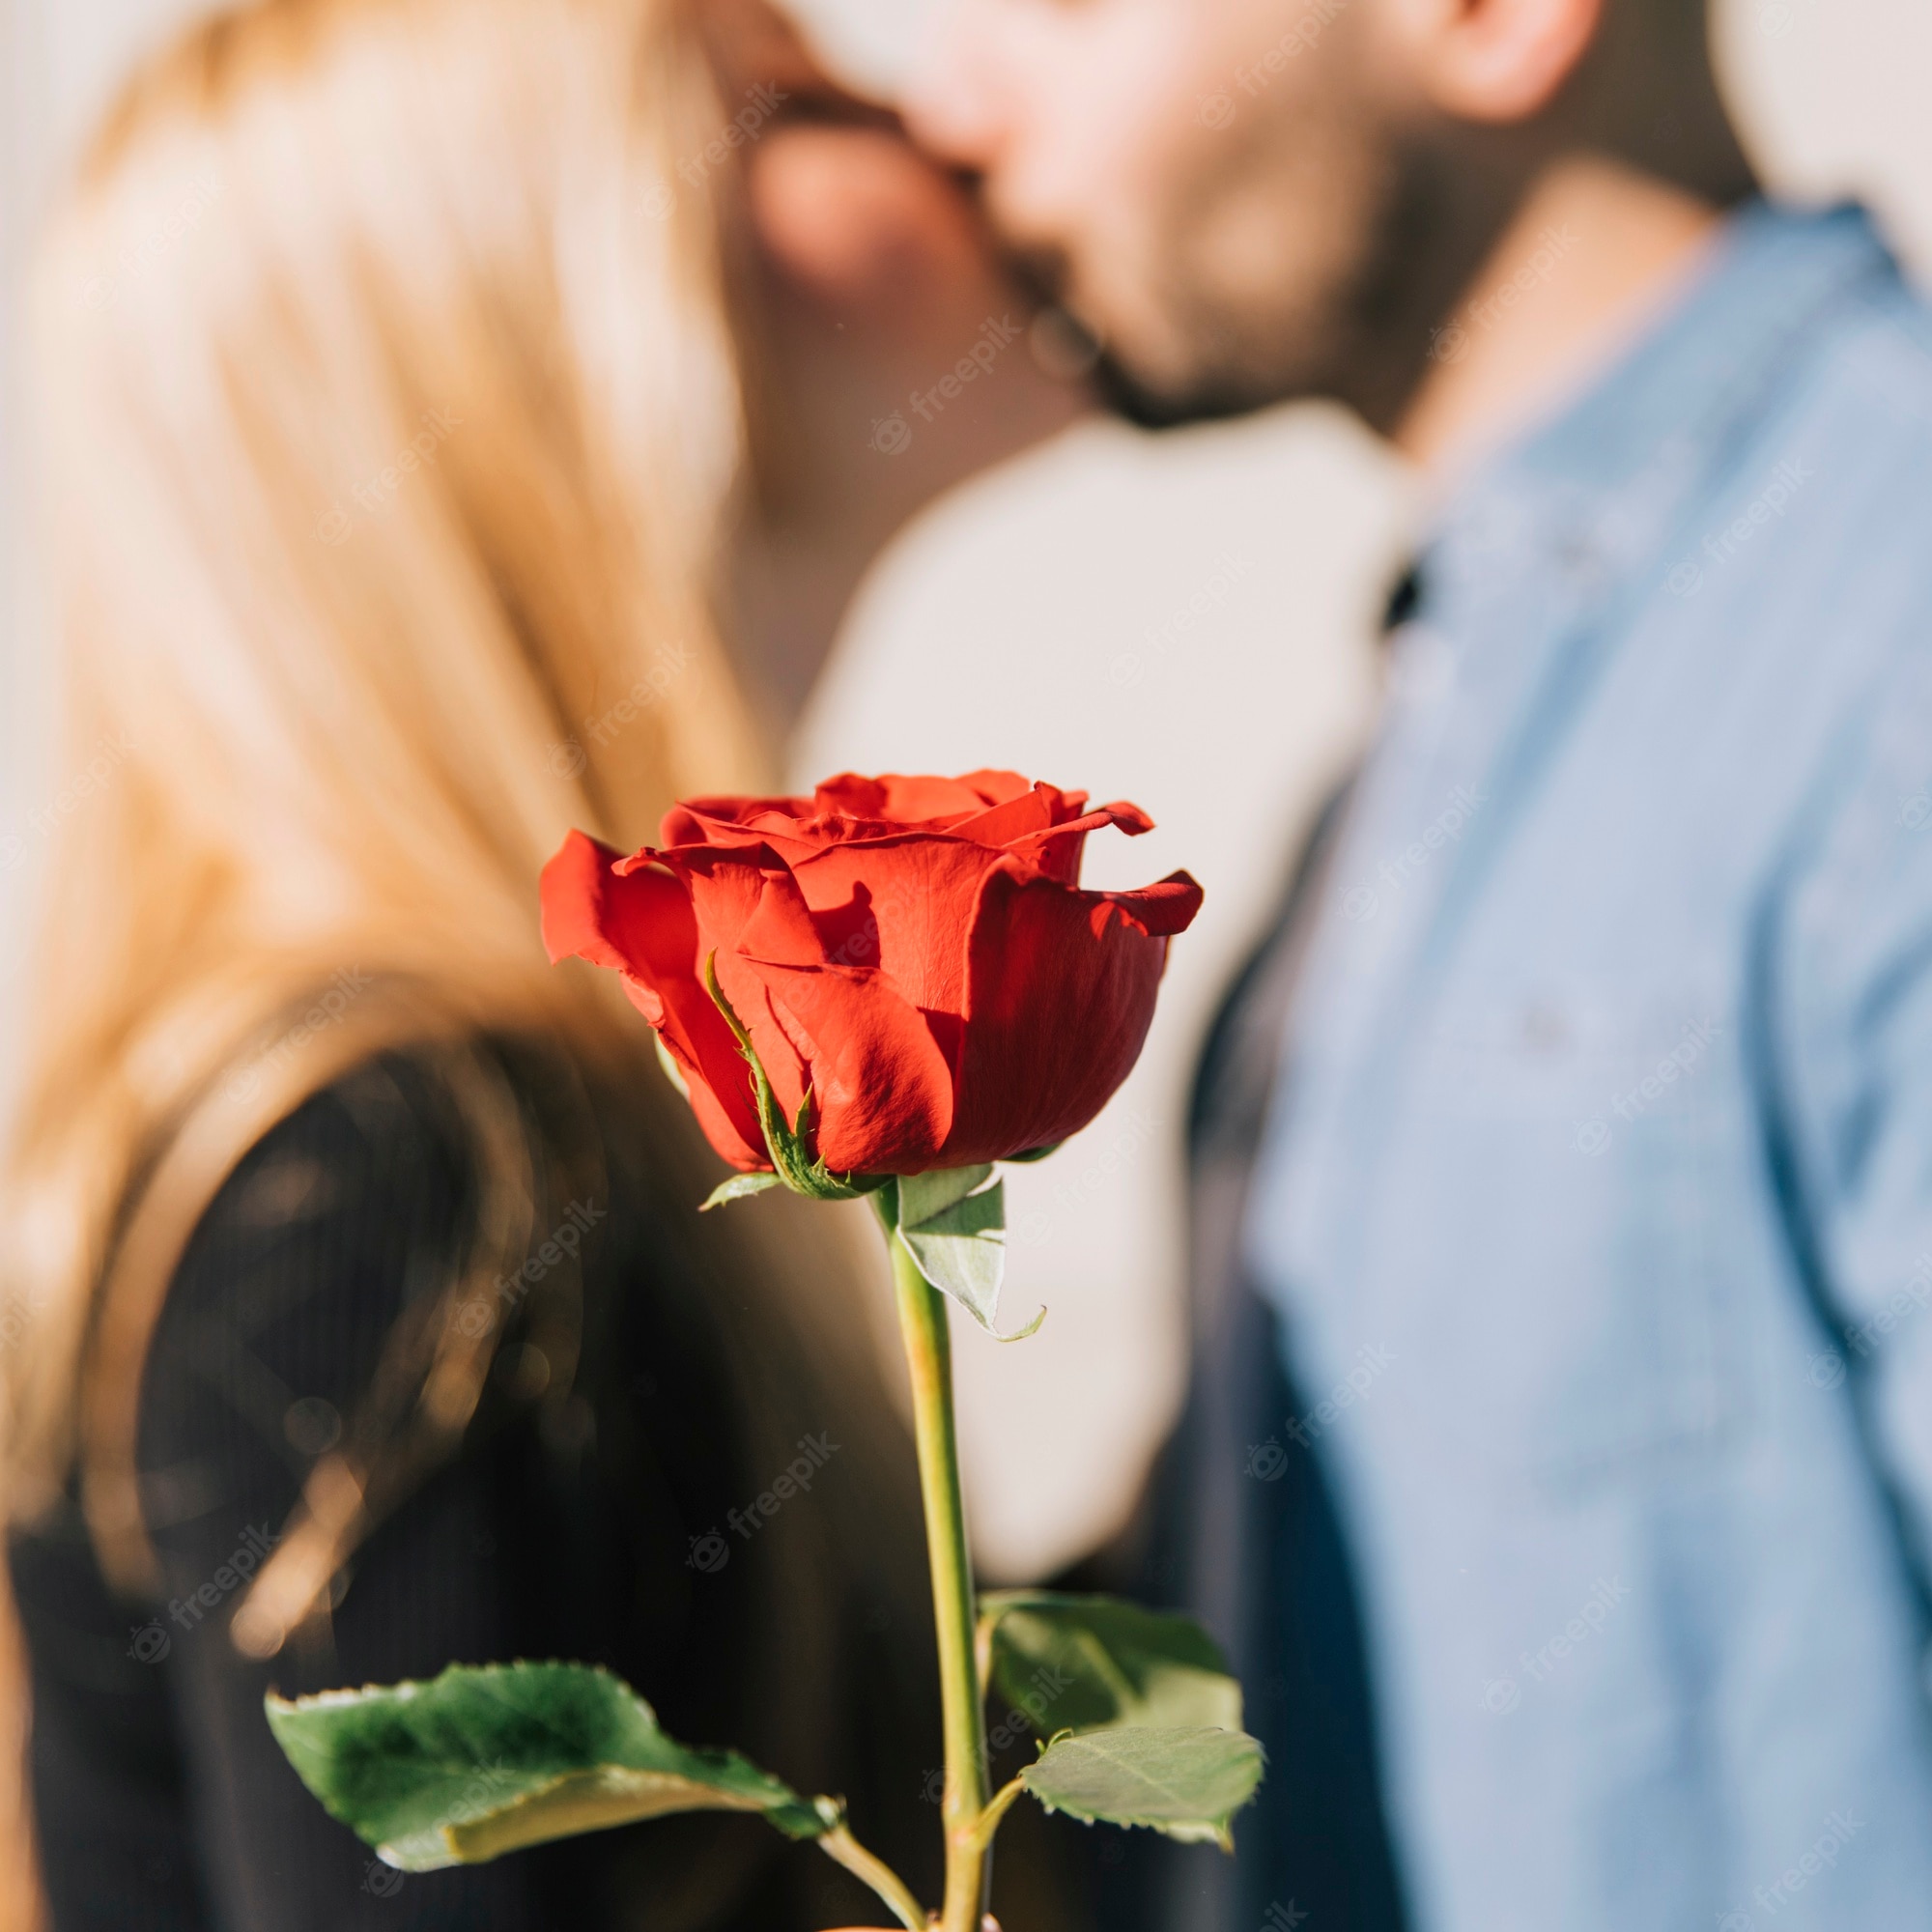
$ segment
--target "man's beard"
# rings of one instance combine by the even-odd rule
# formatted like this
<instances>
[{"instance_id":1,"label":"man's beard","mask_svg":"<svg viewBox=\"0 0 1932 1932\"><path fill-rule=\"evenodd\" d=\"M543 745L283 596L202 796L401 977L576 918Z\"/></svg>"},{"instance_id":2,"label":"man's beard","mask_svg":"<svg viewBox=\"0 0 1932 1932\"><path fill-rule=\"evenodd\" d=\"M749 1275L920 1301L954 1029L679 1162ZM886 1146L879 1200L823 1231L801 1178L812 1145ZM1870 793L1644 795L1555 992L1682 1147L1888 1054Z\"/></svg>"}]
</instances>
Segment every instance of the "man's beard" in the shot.
<instances>
[{"instance_id":1,"label":"man's beard","mask_svg":"<svg viewBox=\"0 0 1932 1932\"><path fill-rule=\"evenodd\" d=\"M1037 254L1016 266L1022 280L1094 335L1095 353L1090 380L1109 412L1143 428L1161 429L1239 417L1286 401L1313 397L1341 400L1380 425L1426 366L1430 312L1416 269L1441 223L1440 170L1417 145L1403 141L1371 142L1358 132L1350 139L1347 163L1329 168L1321 213L1295 216L1295 246L1281 252L1307 264L1291 280L1232 294L1190 258L1226 178L1206 181L1162 212L1152 254L1166 282L1144 297L1159 310L1161 334L1179 351L1159 372L1082 314L1070 266L1062 256ZM1277 190L1286 200L1297 192L1292 178Z\"/></svg>"}]
</instances>

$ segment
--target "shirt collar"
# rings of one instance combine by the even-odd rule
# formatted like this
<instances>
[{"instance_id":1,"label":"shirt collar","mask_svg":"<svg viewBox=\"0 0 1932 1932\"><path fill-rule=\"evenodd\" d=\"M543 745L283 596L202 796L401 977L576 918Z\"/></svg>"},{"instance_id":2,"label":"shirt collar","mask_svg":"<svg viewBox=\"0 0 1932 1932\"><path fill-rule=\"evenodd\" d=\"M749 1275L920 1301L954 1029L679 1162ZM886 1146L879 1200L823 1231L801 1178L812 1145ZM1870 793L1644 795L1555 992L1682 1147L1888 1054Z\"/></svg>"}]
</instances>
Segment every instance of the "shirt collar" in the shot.
<instances>
[{"instance_id":1,"label":"shirt collar","mask_svg":"<svg viewBox=\"0 0 1932 1932\"><path fill-rule=\"evenodd\" d=\"M1811 341L1828 312L1899 273L1867 213L1854 205L1804 213L1755 200L1727 219L1701 262L1667 309L1578 399L1486 461L1444 506L1422 552L1428 602L1494 584L1497 548L1577 563L1585 578L1621 574L1646 558L1694 485L1724 453L1741 425L1755 419L1781 371Z\"/></svg>"}]
</instances>

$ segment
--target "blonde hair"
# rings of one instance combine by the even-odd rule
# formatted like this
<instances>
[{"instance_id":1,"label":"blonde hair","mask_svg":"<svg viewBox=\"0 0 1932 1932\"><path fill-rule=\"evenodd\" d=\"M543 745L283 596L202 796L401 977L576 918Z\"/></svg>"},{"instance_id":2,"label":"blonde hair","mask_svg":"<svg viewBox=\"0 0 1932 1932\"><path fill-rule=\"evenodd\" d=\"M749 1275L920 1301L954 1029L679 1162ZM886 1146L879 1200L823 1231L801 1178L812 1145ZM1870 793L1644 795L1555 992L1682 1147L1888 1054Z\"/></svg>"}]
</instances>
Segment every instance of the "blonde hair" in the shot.
<instances>
[{"instance_id":1,"label":"blonde hair","mask_svg":"<svg viewBox=\"0 0 1932 1932\"><path fill-rule=\"evenodd\" d=\"M757 750L714 631L708 577L739 466L743 412L729 347L720 211L674 169L724 119L693 24L670 0L267 0L203 24L137 78L108 124L44 248L33 298L49 526L71 762L90 779L59 819L14 1148L0 1186L21 1279L11 1286L11 1469L16 1509L45 1496L80 1457L89 1522L125 1581L141 1571L132 1433L146 1342L187 1236L242 1153L298 1101L383 1047L527 1029L621 1060L645 1036L586 974L550 969L536 934L537 870L572 825L623 846L644 841L672 795L754 781Z\"/></svg>"}]
</instances>

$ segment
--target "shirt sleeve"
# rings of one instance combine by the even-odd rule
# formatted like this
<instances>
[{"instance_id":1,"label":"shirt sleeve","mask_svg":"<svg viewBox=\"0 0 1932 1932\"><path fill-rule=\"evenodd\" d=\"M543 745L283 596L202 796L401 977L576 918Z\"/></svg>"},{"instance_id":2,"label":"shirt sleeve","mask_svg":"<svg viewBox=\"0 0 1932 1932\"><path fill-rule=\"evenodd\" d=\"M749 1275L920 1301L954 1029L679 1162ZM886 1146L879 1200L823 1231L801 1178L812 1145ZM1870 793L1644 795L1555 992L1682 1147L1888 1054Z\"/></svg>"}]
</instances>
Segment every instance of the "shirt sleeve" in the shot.
<instances>
[{"instance_id":1,"label":"shirt sleeve","mask_svg":"<svg viewBox=\"0 0 1932 1932\"><path fill-rule=\"evenodd\" d=\"M363 1924L423 1932L526 1932L539 1923L524 1860L412 1880L383 1864L306 1792L274 1743L263 1714L263 1694L432 1675L449 1662L490 1662L510 1647L487 1460L470 1453L437 1476L355 1553L354 1583L322 1642L257 1664L237 1653L226 1628L251 1575L290 1514L312 1460L332 1445L371 1378L386 1338L412 1296L440 1291L467 1226L467 1170L429 1082L405 1063L378 1062L307 1104L254 1149L209 1208L173 1281L144 1376L139 1450L144 1499L167 1595L154 1621L166 1651L151 1666L165 1683L185 1780L185 1821L209 1923L258 1932L335 1932Z\"/></svg>"},{"instance_id":2,"label":"shirt sleeve","mask_svg":"<svg viewBox=\"0 0 1932 1932\"><path fill-rule=\"evenodd\" d=\"M1921 649L1839 748L1833 804L1816 814L1817 836L1796 863L1765 954L1775 1120L1770 1154L1788 1200L1798 1257L1827 1325L1809 1378L1826 1398L1851 1401L1905 1525L1918 1577L1932 1577L1932 668Z\"/></svg>"}]
</instances>

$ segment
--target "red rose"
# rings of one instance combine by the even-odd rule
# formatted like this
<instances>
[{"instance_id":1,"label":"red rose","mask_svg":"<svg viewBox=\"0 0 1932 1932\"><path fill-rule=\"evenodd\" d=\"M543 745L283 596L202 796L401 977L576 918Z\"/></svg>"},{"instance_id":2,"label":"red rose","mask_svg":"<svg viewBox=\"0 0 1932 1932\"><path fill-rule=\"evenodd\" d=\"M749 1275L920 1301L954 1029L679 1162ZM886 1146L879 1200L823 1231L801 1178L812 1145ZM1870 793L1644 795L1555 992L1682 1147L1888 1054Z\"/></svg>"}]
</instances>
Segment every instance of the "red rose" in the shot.
<instances>
[{"instance_id":1,"label":"red rose","mask_svg":"<svg viewBox=\"0 0 1932 1932\"><path fill-rule=\"evenodd\" d=\"M722 991L746 1029L787 1122L795 1122L809 1088L817 1157L833 1174L911 1174L998 1160L1056 1144L1089 1123L1133 1066L1151 1022L1169 940L1194 920L1203 893L1185 871L1137 893L1091 893L1077 884L1086 835L1108 824L1137 836L1151 822L1132 804L1084 810L1086 797L993 771L959 778L840 776L809 799L703 799L674 808L662 825L663 845L626 858L574 832L542 875L543 932L553 961L574 954L621 972L628 992L684 1073L698 1121L717 1151L740 1170L771 1170L749 1066L702 975L711 956Z\"/></svg>"}]
</instances>

